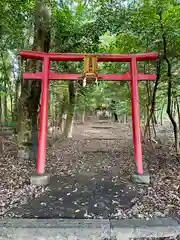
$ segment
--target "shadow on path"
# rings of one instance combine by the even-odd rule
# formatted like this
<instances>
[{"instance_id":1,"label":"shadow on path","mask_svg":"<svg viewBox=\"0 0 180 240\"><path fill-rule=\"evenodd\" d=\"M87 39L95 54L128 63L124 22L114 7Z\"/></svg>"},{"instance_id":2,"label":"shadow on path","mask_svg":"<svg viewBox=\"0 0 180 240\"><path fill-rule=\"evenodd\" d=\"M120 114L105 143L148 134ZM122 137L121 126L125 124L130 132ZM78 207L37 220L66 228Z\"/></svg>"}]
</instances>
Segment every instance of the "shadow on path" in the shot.
<instances>
[{"instance_id":1,"label":"shadow on path","mask_svg":"<svg viewBox=\"0 0 180 240\"><path fill-rule=\"evenodd\" d=\"M112 179L108 179L106 176L102 177L91 177L81 175L74 177L69 176L63 177L58 177L56 176L52 177L50 186L49 187L49 191L46 192L39 197L33 200L29 203L21 206L14 210L15 217L32 218L107 218L123 218L123 212L129 209L140 199L140 195L136 192L136 187L130 183L115 183Z\"/></svg>"}]
</instances>

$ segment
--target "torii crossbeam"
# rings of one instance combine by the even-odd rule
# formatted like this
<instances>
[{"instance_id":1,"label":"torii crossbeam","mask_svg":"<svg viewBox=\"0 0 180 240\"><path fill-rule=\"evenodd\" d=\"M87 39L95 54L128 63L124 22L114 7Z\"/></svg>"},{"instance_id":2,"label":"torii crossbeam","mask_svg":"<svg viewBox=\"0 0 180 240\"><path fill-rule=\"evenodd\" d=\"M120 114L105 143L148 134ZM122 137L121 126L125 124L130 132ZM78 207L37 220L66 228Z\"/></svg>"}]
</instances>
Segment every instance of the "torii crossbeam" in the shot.
<instances>
[{"instance_id":1,"label":"torii crossbeam","mask_svg":"<svg viewBox=\"0 0 180 240\"><path fill-rule=\"evenodd\" d=\"M40 127L39 138L38 153L36 173L37 173L36 180L34 180L34 183L47 183L47 178L45 174L46 154L46 149L48 126L48 116L49 94L49 84L50 80L79 80L82 75L80 74L71 74L65 73L61 74L50 71L50 65L51 61L84 61L84 54L66 53L50 53L30 51L21 51L19 55L25 58L30 59L42 60L43 64L42 72L30 73L24 73L24 79L35 80L41 80L42 82L41 106L40 113ZM143 166L142 151L141 139L140 122L140 109L139 105L138 82L140 80L156 80L156 74L146 74L138 72L138 62L145 61L155 61L159 58L158 53L146 53L142 54L101 54L97 55L97 62L129 62L130 66L130 72L123 74L98 74L99 80L112 81L117 81L126 80L130 81L131 89L132 120L133 134L134 152L134 156L136 163L137 168L137 172L136 179L141 182L148 183L149 181L149 176L144 174Z\"/></svg>"}]
</instances>

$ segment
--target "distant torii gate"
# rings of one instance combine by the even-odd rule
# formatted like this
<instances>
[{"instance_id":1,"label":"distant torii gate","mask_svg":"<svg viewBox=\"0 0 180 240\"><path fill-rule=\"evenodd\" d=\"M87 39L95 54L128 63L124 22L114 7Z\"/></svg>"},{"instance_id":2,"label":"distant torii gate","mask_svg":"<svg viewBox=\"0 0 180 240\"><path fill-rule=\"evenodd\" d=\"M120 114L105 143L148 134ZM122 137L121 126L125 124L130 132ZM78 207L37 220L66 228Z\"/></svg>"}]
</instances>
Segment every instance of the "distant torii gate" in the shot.
<instances>
[{"instance_id":1,"label":"distant torii gate","mask_svg":"<svg viewBox=\"0 0 180 240\"><path fill-rule=\"evenodd\" d=\"M79 80L82 76L82 74L70 74L66 73L60 74L50 71L50 65L51 61L83 61L85 54L63 53L49 53L30 51L21 51L19 55L27 59L33 59L42 60L43 64L42 72L32 73L24 73L24 79L35 80L42 80L42 87L40 117L40 127L39 138L38 153L37 166L36 170L37 176L31 179L32 183L41 184L46 184L48 181L48 177L44 174L45 170L46 158L46 146L47 142L48 122L49 89L49 84L50 80ZM98 80L111 81L122 81L126 80L131 81L131 94L132 116L133 137L134 149L134 155L136 163L137 169L137 173L136 177L137 181L144 182L149 182L149 177L145 175L144 176L142 153L141 137L140 124L140 109L139 105L138 82L140 80L156 80L156 74L146 74L138 72L138 62L143 61L154 61L158 59L158 53L146 53L142 54L101 54L97 55L97 62L130 62L130 72L123 74L98 74Z\"/></svg>"}]
</instances>

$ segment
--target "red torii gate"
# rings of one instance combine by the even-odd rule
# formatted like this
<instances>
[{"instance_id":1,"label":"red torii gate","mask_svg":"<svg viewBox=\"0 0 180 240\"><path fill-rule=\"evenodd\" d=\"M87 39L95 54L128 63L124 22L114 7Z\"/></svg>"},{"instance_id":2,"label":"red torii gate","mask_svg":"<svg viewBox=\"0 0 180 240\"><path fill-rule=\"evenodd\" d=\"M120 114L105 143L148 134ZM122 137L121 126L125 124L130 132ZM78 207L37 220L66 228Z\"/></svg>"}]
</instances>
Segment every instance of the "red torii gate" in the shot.
<instances>
[{"instance_id":1,"label":"red torii gate","mask_svg":"<svg viewBox=\"0 0 180 240\"><path fill-rule=\"evenodd\" d=\"M24 79L35 80L42 80L42 87L40 117L40 129L39 136L38 155L36 172L37 174L36 178L31 179L33 183L40 184L44 184L48 182L48 177L44 174L45 170L46 158L46 151L48 119L49 91L49 80L79 80L82 76L82 74L70 74L66 73L60 74L50 71L50 65L51 61L83 61L85 54L65 53L50 53L30 51L21 51L19 56L29 59L33 59L42 60L43 64L42 72L32 73L24 73ZM159 56L158 53L146 53L142 54L101 54L97 55L98 59L98 62L130 62L130 72L123 74L98 74L99 80L112 81L117 81L126 80L131 81L131 93L132 115L133 138L134 148L134 155L136 163L137 169L137 181L144 182L149 182L149 177L144 175L142 153L141 137L140 124L140 109L139 105L138 82L140 80L156 80L156 74L146 74L138 72L138 62L143 61L153 61L157 60Z\"/></svg>"}]
</instances>

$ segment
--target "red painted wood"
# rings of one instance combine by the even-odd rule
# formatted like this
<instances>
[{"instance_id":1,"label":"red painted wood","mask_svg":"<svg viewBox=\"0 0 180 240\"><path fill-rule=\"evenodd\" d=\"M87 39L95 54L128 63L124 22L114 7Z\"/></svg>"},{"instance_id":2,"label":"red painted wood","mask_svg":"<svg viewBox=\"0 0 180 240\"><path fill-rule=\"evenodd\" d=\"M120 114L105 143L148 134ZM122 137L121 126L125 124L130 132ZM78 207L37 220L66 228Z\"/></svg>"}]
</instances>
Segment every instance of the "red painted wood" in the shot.
<instances>
[{"instance_id":1,"label":"red painted wood","mask_svg":"<svg viewBox=\"0 0 180 240\"><path fill-rule=\"evenodd\" d=\"M130 73L126 73L124 74L100 74L98 75L99 77L98 81L104 80L105 81L119 81L124 80L124 81L131 80L131 76ZM79 80L81 76L81 74L73 74L63 73L59 74L54 72L50 72L49 76L49 80ZM24 73L24 79L37 80L43 79L42 78L43 74L40 72L36 73ZM139 73L138 76L138 80L156 80L156 74L147 74Z\"/></svg>"},{"instance_id":2,"label":"red painted wood","mask_svg":"<svg viewBox=\"0 0 180 240\"><path fill-rule=\"evenodd\" d=\"M45 170L46 158L46 148L47 142L48 122L48 117L49 97L49 81L48 77L50 68L50 62L48 58L45 58L44 61L43 65L43 69L42 78L43 78L42 82L42 86L41 91L42 91L41 98L40 117L40 127L39 134L38 153L37 166L37 170L36 170L38 174L43 174Z\"/></svg>"},{"instance_id":3,"label":"red painted wood","mask_svg":"<svg viewBox=\"0 0 180 240\"><path fill-rule=\"evenodd\" d=\"M131 60L131 72L132 76L131 87L131 96L132 114L132 119L133 137L134 149L134 153L137 169L137 173L139 174L143 174L143 169L142 150L141 140L140 121L140 111L139 102L138 83L138 71L137 62L135 58Z\"/></svg>"},{"instance_id":4,"label":"red painted wood","mask_svg":"<svg viewBox=\"0 0 180 240\"><path fill-rule=\"evenodd\" d=\"M31 59L37 59L44 60L42 59L46 56L48 56L51 61L83 61L84 57L84 54L72 53L49 53L30 51L21 51L19 54L20 56ZM101 62L108 62L106 61L115 62L130 62L132 58L136 57L137 61L141 61L156 60L158 59L158 53L155 53L151 53L128 54L98 54L98 61Z\"/></svg>"}]
</instances>

